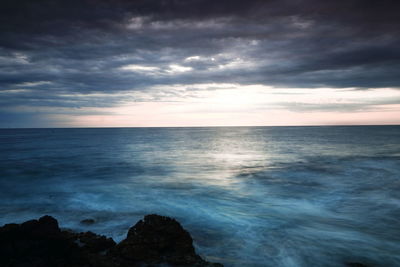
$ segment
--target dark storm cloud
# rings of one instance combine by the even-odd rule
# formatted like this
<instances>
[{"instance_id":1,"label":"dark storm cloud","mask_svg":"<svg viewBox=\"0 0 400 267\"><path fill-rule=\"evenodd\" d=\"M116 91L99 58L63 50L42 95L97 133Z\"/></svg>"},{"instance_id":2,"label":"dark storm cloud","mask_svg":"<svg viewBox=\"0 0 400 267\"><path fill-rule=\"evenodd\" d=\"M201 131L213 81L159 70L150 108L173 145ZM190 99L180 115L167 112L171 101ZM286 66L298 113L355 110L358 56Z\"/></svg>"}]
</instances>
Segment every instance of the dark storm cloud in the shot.
<instances>
[{"instance_id":1,"label":"dark storm cloud","mask_svg":"<svg viewBox=\"0 0 400 267\"><path fill-rule=\"evenodd\" d=\"M280 1L276 0L251 1L171 0L104 1L100 0L71 1L51 0L28 1L2 1L0 12L0 85L2 106L23 105L65 106L76 107L106 106L122 101L117 97L104 100L93 98L85 99L85 94L118 92L130 90L146 90L153 85L212 83L264 84L279 87L354 87L363 88L400 86L400 20L398 15L400 3L394 0L359 0L337 1L301 0ZM16 95L12 90L25 90Z\"/></svg>"}]
</instances>

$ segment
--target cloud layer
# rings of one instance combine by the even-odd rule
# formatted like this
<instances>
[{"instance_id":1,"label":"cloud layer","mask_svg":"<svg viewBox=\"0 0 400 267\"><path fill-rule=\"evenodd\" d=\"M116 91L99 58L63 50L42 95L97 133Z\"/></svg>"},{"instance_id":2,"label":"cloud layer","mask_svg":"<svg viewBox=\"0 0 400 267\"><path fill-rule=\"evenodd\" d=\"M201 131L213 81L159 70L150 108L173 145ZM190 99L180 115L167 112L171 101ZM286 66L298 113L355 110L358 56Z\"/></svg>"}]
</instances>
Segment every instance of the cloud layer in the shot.
<instances>
[{"instance_id":1,"label":"cloud layer","mask_svg":"<svg viewBox=\"0 0 400 267\"><path fill-rule=\"evenodd\" d=\"M12 113L23 107L29 107L33 110L45 107L80 109L86 107L107 107L121 104L128 99L117 96L124 92L151 92L155 95L161 95L154 87L171 85L171 90L166 94L181 94L182 98L193 90L205 90L191 85L228 83L245 86L255 84L278 88L375 88L400 87L400 19L398 12L400 5L399 1L381 0L320 1L316 0L210 1L206 0L134 1L105 1L100 0L68 1L55 0L21 1L3 1L0 12L0 106L4 114L1 126L7 125ZM188 90L185 95L173 89L177 84L185 85ZM133 96L129 101L141 101ZM27 112L27 118L31 119L32 113Z\"/></svg>"}]
</instances>

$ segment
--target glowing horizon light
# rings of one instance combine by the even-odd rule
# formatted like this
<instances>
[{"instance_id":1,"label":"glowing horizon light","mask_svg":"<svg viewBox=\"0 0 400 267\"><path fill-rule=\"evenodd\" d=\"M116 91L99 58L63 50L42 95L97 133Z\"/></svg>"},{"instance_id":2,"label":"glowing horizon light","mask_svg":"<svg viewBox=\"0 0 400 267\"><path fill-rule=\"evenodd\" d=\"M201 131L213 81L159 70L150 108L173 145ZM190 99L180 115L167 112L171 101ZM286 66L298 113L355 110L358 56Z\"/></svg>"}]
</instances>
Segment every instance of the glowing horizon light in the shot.
<instances>
[{"instance_id":1,"label":"glowing horizon light","mask_svg":"<svg viewBox=\"0 0 400 267\"><path fill-rule=\"evenodd\" d=\"M82 115L52 115L53 120L62 121L66 126L87 127L127 127L136 126L140 127L173 126L232 126L307 125L400 124L400 104L396 104L400 98L400 91L394 88L372 89L363 91L352 88L341 89L331 88L315 88L311 89L299 88L275 88L262 85L247 85L211 83L209 84L177 85L165 85L149 88L145 91L124 93L120 96L125 100L116 106L100 108L84 108L79 110ZM96 94L96 97L108 97Z\"/></svg>"}]
</instances>

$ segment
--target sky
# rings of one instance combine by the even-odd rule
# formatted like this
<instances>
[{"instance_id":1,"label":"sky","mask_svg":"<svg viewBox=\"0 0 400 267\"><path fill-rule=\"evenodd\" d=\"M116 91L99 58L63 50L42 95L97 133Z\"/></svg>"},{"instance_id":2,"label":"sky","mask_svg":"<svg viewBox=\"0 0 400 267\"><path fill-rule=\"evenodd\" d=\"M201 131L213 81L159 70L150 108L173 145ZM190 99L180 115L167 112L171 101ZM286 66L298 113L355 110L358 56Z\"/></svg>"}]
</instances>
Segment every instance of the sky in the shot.
<instances>
[{"instance_id":1,"label":"sky","mask_svg":"<svg viewBox=\"0 0 400 267\"><path fill-rule=\"evenodd\" d=\"M135 0L68 0L2 0L0 11L0 128L39 127L137 127L160 126L252 126L275 125L343 125L400 124L400 0L334 0Z\"/></svg>"}]
</instances>

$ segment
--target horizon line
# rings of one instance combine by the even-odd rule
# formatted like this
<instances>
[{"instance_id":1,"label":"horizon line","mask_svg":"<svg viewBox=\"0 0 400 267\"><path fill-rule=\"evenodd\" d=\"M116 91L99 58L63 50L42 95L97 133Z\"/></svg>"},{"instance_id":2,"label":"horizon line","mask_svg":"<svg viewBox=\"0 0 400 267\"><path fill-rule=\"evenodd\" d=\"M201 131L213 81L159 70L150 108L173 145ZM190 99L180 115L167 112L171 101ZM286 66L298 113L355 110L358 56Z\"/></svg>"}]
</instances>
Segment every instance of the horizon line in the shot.
<instances>
[{"instance_id":1,"label":"horizon line","mask_svg":"<svg viewBox=\"0 0 400 267\"><path fill-rule=\"evenodd\" d=\"M304 125L224 125L202 126L100 126L66 127L0 127L0 130L9 129L110 129L131 128L248 128L252 128L261 127L259 128L268 127L354 127L377 126L400 126L400 122L399 124L338 124Z\"/></svg>"}]
</instances>

